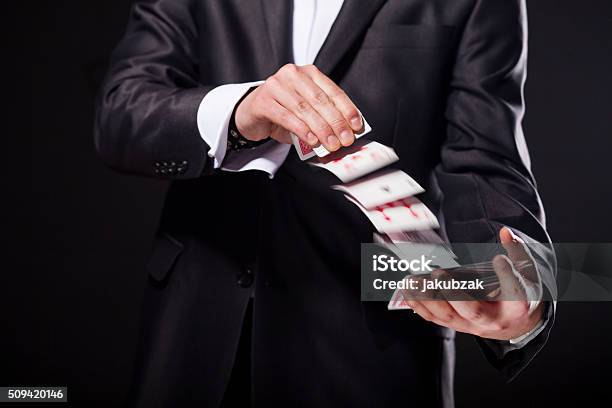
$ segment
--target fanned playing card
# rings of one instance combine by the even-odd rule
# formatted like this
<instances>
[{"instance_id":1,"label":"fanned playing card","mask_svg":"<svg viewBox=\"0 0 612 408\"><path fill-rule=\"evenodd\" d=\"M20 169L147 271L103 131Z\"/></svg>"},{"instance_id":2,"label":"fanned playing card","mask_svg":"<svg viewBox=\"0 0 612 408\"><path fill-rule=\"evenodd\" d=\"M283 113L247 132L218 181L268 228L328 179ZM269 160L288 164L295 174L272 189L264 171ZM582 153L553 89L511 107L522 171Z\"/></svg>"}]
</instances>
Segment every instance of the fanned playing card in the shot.
<instances>
[{"instance_id":1,"label":"fanned playing card","mask_svg":"<svg viewBox=\"0 0 612 408\"><path fill-rule=\"evenodd\" d=\"M347 199L355 204L368 218L379 233L392 233L404 231L409 231L428 230L434 228L439 228L439 224L434 214L421 201L414 197L409 197L382 205L369 210L363 207L359 202L347 195L344 195Z\"/></svg>"},{"instance_id":2,"label":"fanned playing card","mask_svg":"<svg viewBox=\"0 0 612 408\"><path fill-rule=\"evenodd\" d=\"M424 190L414 179L404 172L400 170L382 170L372 175L346 184L333 186L334 189L341 191L351 196L367 209L370 209L380 205L424 192Z\"/></svg>"},{"instance_id":3,"label":"fanned playing card","mask_svg":"<svg viewBox=\"0 0 612 408\"><path fill-rule=\"evenodd\" d=\"M314 166L320 167L329 171L339 178L342 182L347 183L384 167L399 160L398 156L393 149L377 142L362 139L351 146L331 154L326 157L307 162Z\"/></svg>"}]
</instances>

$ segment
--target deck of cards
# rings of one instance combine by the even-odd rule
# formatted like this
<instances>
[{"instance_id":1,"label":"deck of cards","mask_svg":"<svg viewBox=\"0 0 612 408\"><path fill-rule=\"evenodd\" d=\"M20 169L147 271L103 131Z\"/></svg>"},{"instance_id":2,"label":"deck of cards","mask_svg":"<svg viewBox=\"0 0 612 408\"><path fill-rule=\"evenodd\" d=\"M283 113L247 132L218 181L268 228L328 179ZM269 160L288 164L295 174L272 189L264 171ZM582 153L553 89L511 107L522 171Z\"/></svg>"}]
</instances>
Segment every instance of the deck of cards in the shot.
<instances>
[{"instance_id":1,"label":"deck of cards","mask_svg":"<svg viewBox=\"0 0 612 408\"><path fill-rule=\"evenodd\" d=\"M374 241L385 245L401 255L401 243L421 243L434 244L444 252L443 257L446 261L445 267L458 267L456 257L450 248L434 230L439 228L438 220L431 210L415 196L426 191L414 179L401 170L384 169L400 159L393 149L378 142L360 138L371 131L371 127L363 117L364 131L355 135L357 139L353 145L331 153L321 146L313 148L292 134L293 144L301 160L308 160L309 164L329 171L339 179L342 183L331 187L345 194L346 199L357 206L369 220L378 232L374 234ZM400 291L396 290L387 306L389 310L410 309Z\"/></svg>"}]
</instances>

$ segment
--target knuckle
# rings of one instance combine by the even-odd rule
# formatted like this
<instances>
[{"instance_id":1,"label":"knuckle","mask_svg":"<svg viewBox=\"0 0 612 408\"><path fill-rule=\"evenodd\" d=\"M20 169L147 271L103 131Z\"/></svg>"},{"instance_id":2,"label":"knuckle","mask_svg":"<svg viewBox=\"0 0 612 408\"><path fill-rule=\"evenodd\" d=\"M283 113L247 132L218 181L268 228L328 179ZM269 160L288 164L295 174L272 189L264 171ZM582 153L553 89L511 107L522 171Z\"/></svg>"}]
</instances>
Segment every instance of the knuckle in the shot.
<instances>
[{"instance_id":1,"label":"knuckle","mask_svg":"<svg viewBox=\"0 0 612 408\"><path fill-rule=\"evenodd\" d=\"M329 96L340 100L344 103L346 102L346 103L350 102L350 101L348 97L344 91L340 88L340 87L336 86L331 89L329 95Z\"/></svg>"},{"instance_id":2,"label":"knuckle","mask_svg":"<svg viewBox=\"0 0 612 408\"><path fill-rule=\"evenodd\" d=\"M304 113L308 112L310 107L308 103L304 100L298 100L296 104L296 109L298 112L303 114Z\"/></svg>"},{"instance_id":3,"label":"knuckle","mask_svg":"<svg viewBox=\"0 0 612 408\"><path fill-rule=\"evenodd\" d=\"M317 72L319 71L317 67L313 64L309 64L302 67L307 71L312 72Z\"/></svg>"},{"instance_id":4,"label":"knuckle","mask_svg":"<svg viewBox=\"0 0 612 408\"><path fill-rule=\"evenodd\" d=\"M309 129L306 125L301 122L297 124L296 123L295 129L298 135L303 136L301 137L306 137L309 131Z\"/></svg>"},{"instance_id":5,"label":"knuckle","mask_svg":"<svg viewBox=\"0 0 612 408\"><path fill-rule=\"evenodd\" d=\"M360 115L360 114L357 109L353 106L352 106L347 110L347 114L349 118L359 117Z\"/></svg>"},{"instance_id":6,"label":"knuckle","mask_svg":"<svg viewBox=\"0 0 612 408\"><path fill-rule=\"evenodd\" d=\"M316 123L312 128L312 129L316 134L321 135L326 135L331 134L333 133L331 128L324 123Z\"/></svg>"},{"instance_id":7,"label":"knuckle","mask_svg":"<svg viewBox=\"0 0 612 408\"><path fill-rule=\"evenodd\" d=\"M278 86L281 83L276 75L272 75L265 80L264 85L269 88Z\"/></svg>"},{"instance_id":8,"label":"knuckle","mask_svg":"<svg viewBox=\"0 0 612 408\"><path fill-rule=\"evenodd\" d=\"M340 131L349 129L348 128L348 126L346 124L346 123L343 118L333 118L329 123L331 127Z\"/></svg>"},{"instance_id":9,"label":"knuckle","mask_svg":"<svg viewBox=\"0 0 612 408\"><path fill-rule=\"evenodd\" d=\"M287 122L291 120L291 116L290 113L284 110L281 110L278 114L278 116L279 120L283 122Z\"/></svg>"},{"instance_id":10,"label":"knuckle","mask_svg":"<svg viewBox=\"0 0 612 408\"><path fill-rule=\"evenodd\" d=\"M288 64L283 65L279 71L280 73L287 74L293 74L297 72L298 70L298 66L292 63L288 63Z\"/></svg>"},{"instance_id":11,"label":"knuckle","mask_svg":"<svg viewBox=\"0 0 612 408\"><path fill-rule=\"evenodd\" d=\"M522 302L518 302L517 309L519 316L524 316L528 314L530 309L530 307L529 302L528 302L520 301Z\"/></svg>"},{"instance_id":12,"label":"knuckle","mask_svg":"<svg viewBox=\"0 0 612 408\"><path fill-rule=\"evenodd\" d=\"M479 321L483 319L483 312L481 307L477 306L470 310L470 312L468 314L469 319L473 321Z\"/></svg>"},{"instance_id":13,"label":"knuckle","mask_svg":"<svg viewBox=\"0 0 612 408\"><path fill-rule=\"evenodd\" d=\"M455 319L455 315L454 317L453 313L447 312L448 313L443 313L438 319L442 322L448 324L454 321Z\"/></svg>"},{"instance_id":14,"label":"knuckle","mask_svg":"<svg viewBox=\"0 0 612 408\"><path fill-rule=\"evenodd\" d=\"M313 96L313 100L319 105L327 105L329 102L329 98L325 92L321 91L317 91Z\"/></svg>"},{"instance_id":15,"label":"knuckle","mask_svg":"<svg viewBox=\"0 0 612 408\"><path fill-rule=\"evenodd\" d=\"M479 327L472 330L471 329L471 333L479 337L486 337L488 333L484 328Z\"/></svg>"},{"instance_id":16,"label":"knuckle","mask_svg":"<svg viewBox=\"0 0 612 408\"><path fill-rule=\"evenodd\" d=\"M489 324L489 328L494 331L501 331L507 328L507 325L499 321L494 321Z\"/></svg>"}]
</instances>

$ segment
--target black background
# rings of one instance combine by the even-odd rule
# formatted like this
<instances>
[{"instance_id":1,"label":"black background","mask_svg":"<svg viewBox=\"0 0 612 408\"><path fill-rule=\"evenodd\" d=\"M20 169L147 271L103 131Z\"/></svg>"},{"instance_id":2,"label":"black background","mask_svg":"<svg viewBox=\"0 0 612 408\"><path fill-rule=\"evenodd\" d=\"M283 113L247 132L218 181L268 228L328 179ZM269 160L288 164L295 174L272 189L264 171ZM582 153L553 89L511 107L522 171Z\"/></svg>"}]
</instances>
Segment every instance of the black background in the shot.
<instances>
[{"instance_id":1,"label":"black background","mask_svg":"<svg viewBox=\"0 0 612 408\"><path fill-rule=\"evenodd\" d=\"M115 174L104 167L94 154L92 133L93 99L109 53L124 30L131 2L116 0L91 0L83 1L56 1L27 10L27 20L12 21L13 36L26 26L35 28L35 48L20 49L21 54L33 55L29 110L31 133L31 199L18 199L28 218L12 222L20 227L6 238L17 246L7 254L7 270L2 275L2 354L0 358L0 385L68 385L70 406L111 407L120 405L129 384L145 276L143 267L159 215L166 185L160 182ZM612 204L611 171L612 9L610 0L537 0L529 2L530 48L525 128L534 170L546 209L550 234L556 242L612 242L610 211ZM519 378L508 384L488 365L471 337L459 334L457 342L456 400L458 406L485 405L507 407L585 404L585 398L602 404L611 400L609 372L612 366L612 303L565 303L559 304L557 321L548 344ZM407 383L407 406L414 391Z\"/></svg>"}]
</instances>

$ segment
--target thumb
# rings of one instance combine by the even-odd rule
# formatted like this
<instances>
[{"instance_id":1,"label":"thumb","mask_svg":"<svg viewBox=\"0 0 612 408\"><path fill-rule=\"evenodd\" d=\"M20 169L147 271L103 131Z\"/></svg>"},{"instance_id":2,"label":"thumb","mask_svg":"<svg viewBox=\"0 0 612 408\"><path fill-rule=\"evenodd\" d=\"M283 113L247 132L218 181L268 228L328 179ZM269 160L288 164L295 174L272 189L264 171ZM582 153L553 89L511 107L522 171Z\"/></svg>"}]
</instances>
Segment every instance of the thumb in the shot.
<instances>
[{"instance_id":1,"label":"thumb","mask_svg":"<svg viewBox=\"0 0 612 408\"><path fill-rule=\"evenodd\" d=\"M499 281L500 289L499 300L520 300L524 301L526 299L524 287L524 283L522 282L522 278L514 269L511 261L506 255L498 255L493 258L492 264Z\"/></svg>"},{"instance_id":2,"label":"thumb","mask_svg":"<svg viewBox=\"0 0 612 408\"><path fill-rule=\"evenodd\" d=\"M282 127L274 124L270 137L280 143L287 144L291 144L292 142L290 134L291 133Z\"/></svg>"}]
</instances>

